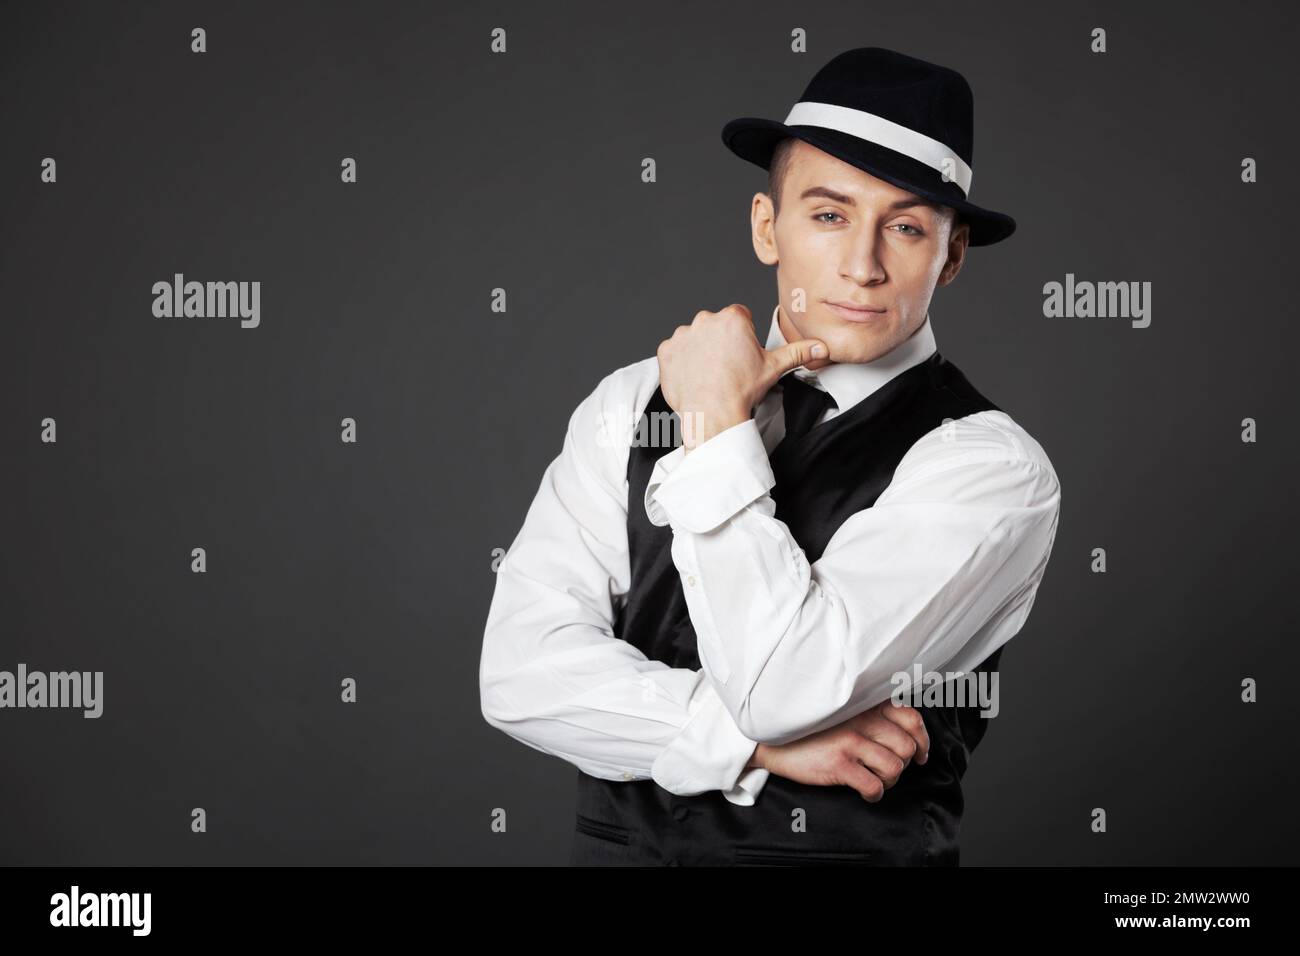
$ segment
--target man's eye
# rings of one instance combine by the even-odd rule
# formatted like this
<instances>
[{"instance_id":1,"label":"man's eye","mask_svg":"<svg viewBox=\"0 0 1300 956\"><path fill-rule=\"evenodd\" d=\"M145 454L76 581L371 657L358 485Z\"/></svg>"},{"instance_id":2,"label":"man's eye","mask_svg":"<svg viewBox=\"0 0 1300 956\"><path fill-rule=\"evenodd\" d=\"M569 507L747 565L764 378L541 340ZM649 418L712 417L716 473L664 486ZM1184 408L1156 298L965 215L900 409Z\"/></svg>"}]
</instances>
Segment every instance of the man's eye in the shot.
<instances>
[{"instance_id":1,"label":"man's eye","mask_svg":"<svg viewBox=\"0 0 1300 956\"><path fill-rule=\"evenodd\" d=\"M817 214L813 217L815 221L824 222L827 221L820 217L827 216L833 216L837 218L843 218L838 216L838 214L831 212L825 212Z\"/></svg>"},{"instance_id":2,"label":"man's eye","mask_svg":"<svg viewBox=\"0 0 1300 956\"><path fill-rule=\"evenodd\" d=\"M923 235L923 232L916 227L909 224L897 224L899 227L912 230L912 232L903 234L912 235Z\"/></svg>"}]
</instances>

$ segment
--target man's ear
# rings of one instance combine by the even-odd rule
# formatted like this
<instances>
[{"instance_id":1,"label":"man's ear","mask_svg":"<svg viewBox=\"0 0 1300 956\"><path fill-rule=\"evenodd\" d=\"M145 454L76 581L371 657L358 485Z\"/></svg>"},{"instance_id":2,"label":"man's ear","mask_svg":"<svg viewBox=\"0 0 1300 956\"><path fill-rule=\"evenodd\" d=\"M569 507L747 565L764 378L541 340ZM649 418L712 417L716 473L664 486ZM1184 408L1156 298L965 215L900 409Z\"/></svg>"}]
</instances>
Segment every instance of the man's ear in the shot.
<instances>
[{"instance_id":1,"label":"man's ear","mask_svg":"<svg viewBox=\"0 0 1300 956\"><path fill-rule=\"evenodd\" d=\"M751 237L756 257L765 265L775 265L780 261L775 238L775 217L771 197L765 193L759 192L754 195L751 205Z\"/></svg>"},{"instance_id":2,"label":"man's ear","mask_svg":"<svg viewBox=\"0 0 1300 956\"><path fill-rule=\"evenodd\" d=\"M964 263L965 256L969 241L969 224L961 221L958 225L951 227L947 246L948 258L942 269L936 286L945 286L954 280ZM954 220L957 218L954 211Z\"/></svg>"}]
</instances>

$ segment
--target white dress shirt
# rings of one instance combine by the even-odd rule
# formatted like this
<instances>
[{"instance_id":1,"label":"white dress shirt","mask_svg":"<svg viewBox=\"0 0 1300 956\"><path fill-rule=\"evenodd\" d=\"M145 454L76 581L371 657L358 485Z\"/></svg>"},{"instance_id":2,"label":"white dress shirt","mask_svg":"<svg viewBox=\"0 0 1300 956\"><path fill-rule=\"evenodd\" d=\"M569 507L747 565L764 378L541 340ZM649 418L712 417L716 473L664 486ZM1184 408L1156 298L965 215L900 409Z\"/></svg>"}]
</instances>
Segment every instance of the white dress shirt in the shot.
<instances>
[{"instance_id":1,"label":"white dress shirt","mask_svg":"<svg viewBox=\"0 0 1300 956\"><path fill-rule=\"evenodd\" d=\"M1029 614L1054 541L1059 513L1058 479L1043 448L1003 411L984 411L938 426L911 446L873 507L855 513L838 528L817 561L810 564L784 523L775 518L769 455L785 432L780 385L769 391L749 419L714 436L688 453L682 446L659 458L643 499L629 503L626 469L637 417L659 384L657 357L651 356L606 375L571 414L561 453L548 466L519 533L501 563L484 634L480 671L482 712L487 722L535 749L563 758L596 778L653 781L684 796L716 789L736 805L753 805L770 772L744 768L758 741L781 744L834 725L890 697L895 672L971 670L1019 631ZM696 671L655 661L613 634L614 613L631 586L626 524L629 504L672 531L672 556L681 578L702 667ZM877 361L795 370L799 377L829 392L835 402L818 422L843 413L937 349L929 315L911 337ZM778 321L774 308L766 348L786 345Z\"/></svg>"}]
</instances>

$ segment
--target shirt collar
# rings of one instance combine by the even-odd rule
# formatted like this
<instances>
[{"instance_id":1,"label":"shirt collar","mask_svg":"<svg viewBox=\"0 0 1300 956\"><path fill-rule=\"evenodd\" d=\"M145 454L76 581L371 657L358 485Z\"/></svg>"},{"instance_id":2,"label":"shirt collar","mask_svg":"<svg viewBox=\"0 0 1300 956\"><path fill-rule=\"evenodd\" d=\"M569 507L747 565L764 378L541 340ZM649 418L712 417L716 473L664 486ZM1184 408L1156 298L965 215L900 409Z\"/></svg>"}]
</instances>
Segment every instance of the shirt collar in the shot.
<instances>
[{"instance_id":1,"label":"shirt collar","mask_svg":"<svg viewBox=\"0 0 1300 956\"><path fill-rule=\"evenodd\" d=\"M845 412L906 370L928 359L938 349L928 311L925 319L917 330L906 340L884 355L866 363L835 363L817 370L810 370L801 365L793 372L800 378L828 392L835 401L839 412ZM779 303L773 310L770 329L765 347L770 350L788 344L779 328Z\"/></svg>"}]
</instances>

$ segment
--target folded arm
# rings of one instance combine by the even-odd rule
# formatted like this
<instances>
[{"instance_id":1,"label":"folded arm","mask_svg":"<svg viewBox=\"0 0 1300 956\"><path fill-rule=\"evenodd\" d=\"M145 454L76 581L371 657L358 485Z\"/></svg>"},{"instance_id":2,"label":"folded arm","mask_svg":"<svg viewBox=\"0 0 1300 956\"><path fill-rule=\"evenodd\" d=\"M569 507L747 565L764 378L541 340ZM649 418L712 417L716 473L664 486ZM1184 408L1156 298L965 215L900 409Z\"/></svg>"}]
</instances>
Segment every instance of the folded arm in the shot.
<instances>
[{"instance_id":1,"label":"folded arm","mask_svg":"<svg viewBox=\"0 0 1300 956\"><path fill-rule=\"evenodd\" d=\"M923 670L971 669L1019 630L1028 614L1054 540L1059 510L1059 483L1047 457L1028 434L1003 427L993 413L979 413L924 435L901 461L890 485L872 507L852 515L834 534L820 558L812 564L776 513L770 490L775 481L756 423L751 419L724 430L688 453L681 447L658 461L644 499L652 522L673 527L673 561L680 572L704 670L745 737L777 745L825 729L890 697L894 675L919 663Z\"/></svg>"},{"instance_id":2,"label":"folded arm","mask_svg":"<svg viewBox=\"0 0 1300 956\"><path fill-rule=\"evenodd\" d=\"M620 425L605 412L623 398L634 365L608 375L571 415L561 453L546 469L522 527L500 565L485 630L480 666L481 709L488 723L533 748L563 758L590 775L609 780L652 779L671 792L685 795L718 789L734 804L751 805L767 779L767 770L745 768L757 743L742 734L720 696L701 670L669 667L613 635L615 603L629 588L625 471L633 421L622 440L600 441L601 429L621 435Z\"/></svg>"}]
</instances>

